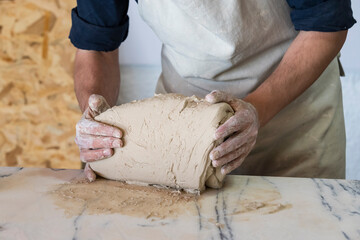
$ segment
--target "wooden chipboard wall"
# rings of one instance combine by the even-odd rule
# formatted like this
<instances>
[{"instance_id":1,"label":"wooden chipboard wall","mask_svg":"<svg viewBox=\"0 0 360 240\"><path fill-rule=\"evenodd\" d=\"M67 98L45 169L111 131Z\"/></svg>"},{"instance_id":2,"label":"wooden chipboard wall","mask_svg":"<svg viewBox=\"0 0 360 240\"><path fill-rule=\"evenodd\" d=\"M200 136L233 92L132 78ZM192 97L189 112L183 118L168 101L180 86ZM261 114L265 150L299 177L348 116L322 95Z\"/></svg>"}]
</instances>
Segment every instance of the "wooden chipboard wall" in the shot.
<instances>
[{"instance_id":1,"label":"wooden chipboard wall","mask_svg":"<svg viewBox=\"0 0 360 240\"><path fill-rule=\"evenodd\" d=\"M63 168L80 168L80 163L77 146L74 141L75 131L75 125L81 116L73 89L73 65L75 49L69 41L68 36L71 25L71 10L76 4L76 0L0 0L0 166L46 167Z\"/></svg>"}]
</instances>

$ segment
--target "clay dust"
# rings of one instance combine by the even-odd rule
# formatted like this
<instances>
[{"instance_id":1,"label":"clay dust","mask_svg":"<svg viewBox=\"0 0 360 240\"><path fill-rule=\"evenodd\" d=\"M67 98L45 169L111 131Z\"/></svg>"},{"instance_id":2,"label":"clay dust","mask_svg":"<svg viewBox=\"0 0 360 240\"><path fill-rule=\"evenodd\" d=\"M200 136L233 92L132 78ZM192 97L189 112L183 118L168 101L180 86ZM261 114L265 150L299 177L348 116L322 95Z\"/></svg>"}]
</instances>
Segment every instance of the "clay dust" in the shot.
<instances>
[{"instance_id":1,"label":"clay dust","mask_svg":"<svg viewBox=\"0 0 360 240\"><path fill-rule=\"evenodd\" d=\"M143 218L152 220L170 218L176 218L181 215L195 216L201 214L204 218L212 219L212 213L216 207L221 209L225 201L227 206L226 215L231 216L238 216L240 221L246 221L254 215L263 215L274 214L292 207L289 203L283 202L280 192L267 182L259 179L250 182L248 186L244 186L232 178L228 178L223 189L218 190L212 189L208 189L200 195L182 192L171 189L158 188L153 186L141 186L128 184L121 182L102 179L98 178L95 182L89 183L86 179L75 180L68 183L57 185L56 188L49 193L53 198L56 205L65 211L66 216L71 217L83 214L97 215L106 214L119 214Z\"/></svg>"},{"instance_id":2,"label":"clay dust","mask_svg":"<svg viewBox=\"0 0 360 240\"><path fill-rule=\"evenodd\" d=\"M159 188L152 186L144 186L132 185L121 182L102 179L98 179L94 182L90 183L86 180L81 180L59 185L50 193L54 198L57 206L65 210L65 214L69 217L75 216L84 212L88 214L112 214L116 213L124 215L132 216L150 219L154 218L159 219L170 218L175 218L180 214L197 215L196 204L198 199L198 195L177 191L170 189Z\"/></svg>"}]
</instances>

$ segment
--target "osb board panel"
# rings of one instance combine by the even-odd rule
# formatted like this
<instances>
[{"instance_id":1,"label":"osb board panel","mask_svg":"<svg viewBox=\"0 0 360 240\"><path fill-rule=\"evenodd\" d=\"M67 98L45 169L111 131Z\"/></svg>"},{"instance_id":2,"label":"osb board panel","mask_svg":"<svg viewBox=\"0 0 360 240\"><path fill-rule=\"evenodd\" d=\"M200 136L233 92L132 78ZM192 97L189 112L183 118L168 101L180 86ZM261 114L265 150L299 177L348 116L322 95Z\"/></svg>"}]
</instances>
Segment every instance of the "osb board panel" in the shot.
<instances>
[{"instance_id":1,"label":"osb board panel","mask_svg":"<svg viewBox=\"0 0 360 240\"><path fill-rule=\"evenodd\" d=\"M72 73L75 49L70 43L68 39L69 30L71 26L71 8L76 5L76 0L0 0L0 166L7 166L71 168L79 168L80 166L77 146L74 142L75 130L75 125L81 115L73 89Z\"/></svg>"}]
</instances>

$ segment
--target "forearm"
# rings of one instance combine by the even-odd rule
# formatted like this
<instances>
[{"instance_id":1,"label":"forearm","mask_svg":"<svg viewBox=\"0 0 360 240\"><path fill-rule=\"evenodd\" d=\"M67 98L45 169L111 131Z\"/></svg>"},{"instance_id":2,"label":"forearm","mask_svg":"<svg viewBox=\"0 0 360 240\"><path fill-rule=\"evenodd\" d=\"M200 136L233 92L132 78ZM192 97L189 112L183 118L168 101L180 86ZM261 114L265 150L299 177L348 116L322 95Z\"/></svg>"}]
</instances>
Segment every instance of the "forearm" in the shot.
<instances>
[{"instance_id":1,"label":"forearm","mask_svg":"<svg viewBox=\"0 0 360 240\"><path fill-rule=\"evenodd\" d=\"M111 106L115 105L117 100L120 84L120 75L118 55L118 49L111 52L103 52L82 50L78 49L76 54L75 63L74 83L75 91L81 110L83 111L87 108L89 96L92 94L98 94L104 97Z\"/></svg>"},{"instance_id":2,"label":"forearm","mask_svg":"<svg viewBox=\"0 0 360 240\"><path fill-rule=\"evenodd\" d=\"M244 100L251 103L257 109L259 117L260 125L263 126L274 117L277 113L300 95L309 87L313 84L339 52L346 38L347 31L341 31L339 32L300 32L287 51L279 65L271 75L253 92L247 96Z\"/></svg>"}]
</instances>

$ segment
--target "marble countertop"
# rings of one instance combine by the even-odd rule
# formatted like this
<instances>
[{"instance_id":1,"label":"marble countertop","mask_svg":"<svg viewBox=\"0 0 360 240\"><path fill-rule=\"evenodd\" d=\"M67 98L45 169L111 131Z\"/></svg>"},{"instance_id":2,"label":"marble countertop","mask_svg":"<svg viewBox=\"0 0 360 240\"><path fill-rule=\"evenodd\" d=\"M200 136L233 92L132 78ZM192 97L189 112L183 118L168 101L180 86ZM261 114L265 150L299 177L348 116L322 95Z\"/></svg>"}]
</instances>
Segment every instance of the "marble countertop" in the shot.
<instances>
[{"instance_id":1,"label":"marble countertop","mask_svg":"<svg viewBox=\"0 0 360 240\"><path fill-rule=\"evenodd\" d=\"M224 188L218 190L208 189L201 196L179 193L173 190L135 186L101 179L93 183L87 183L81 170L44 169L34 168L5 168L0 168L0 239L136 239L303 239L360 239L360 181L241 176L227 176Z\"/></svg>"}]
</instances>

